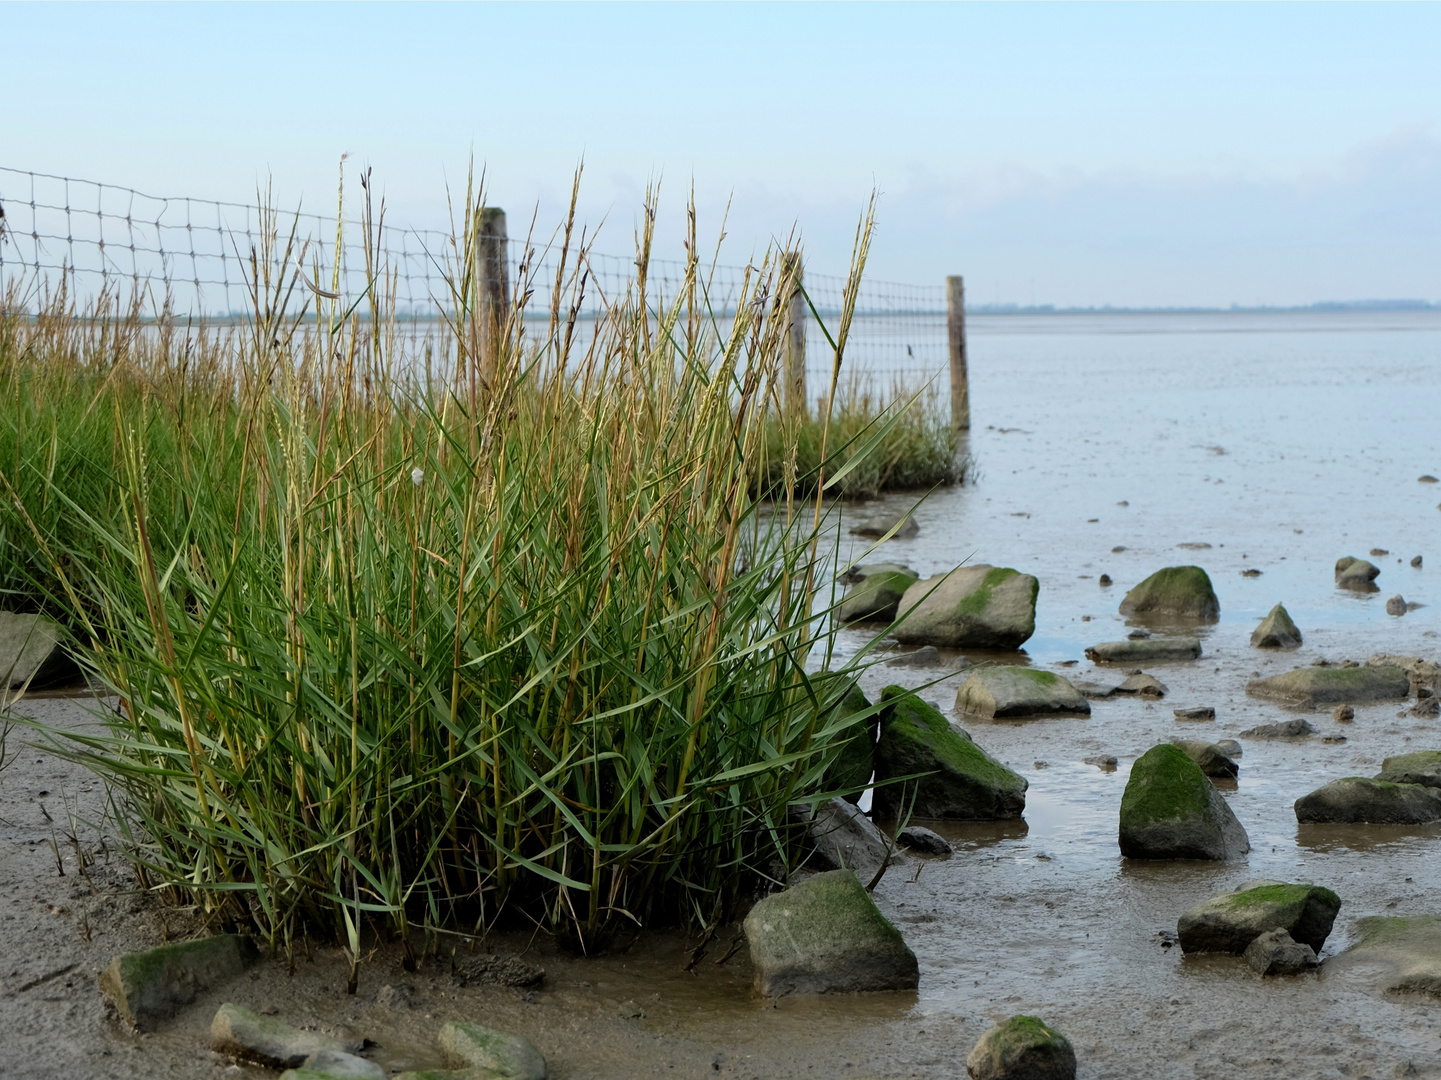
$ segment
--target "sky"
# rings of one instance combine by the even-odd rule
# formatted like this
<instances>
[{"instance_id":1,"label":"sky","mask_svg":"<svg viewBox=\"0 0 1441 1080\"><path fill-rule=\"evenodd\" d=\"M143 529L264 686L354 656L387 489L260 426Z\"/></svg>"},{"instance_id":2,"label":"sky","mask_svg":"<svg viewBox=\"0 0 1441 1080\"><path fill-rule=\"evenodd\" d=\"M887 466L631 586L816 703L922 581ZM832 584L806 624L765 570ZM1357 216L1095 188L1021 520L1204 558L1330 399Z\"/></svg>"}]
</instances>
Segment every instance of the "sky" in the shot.
<instances>
[{"instance_id":1,"label":"sky","mask_svg":"<svg viewBox=\"0 0 1441 1080\"><path fill-rule=\"evenodd\" d=\"M250 201L269 182L283 205L333 210L341 154L351 177L369 166L393 224L443 227L472 160L485 171L489 203L506 208L512 236L533 217L545 233L562 218L575 169L583 162L581 217L602 232L598 250L629 252L648 183L661 183L660 250L679 256L688 199L694 198L702 241L724 240L723 261L742 263L798 230L811 270L844 273L859 217L875 191L878 222L868 273L880 279L929 284L962 273L972 302L1146 305L1302 304L1335 299L1441 298L1441 6L1433 4L444 4L0 4L0 165L116 183L154 194Z\"/></svg>"}]
</instances>

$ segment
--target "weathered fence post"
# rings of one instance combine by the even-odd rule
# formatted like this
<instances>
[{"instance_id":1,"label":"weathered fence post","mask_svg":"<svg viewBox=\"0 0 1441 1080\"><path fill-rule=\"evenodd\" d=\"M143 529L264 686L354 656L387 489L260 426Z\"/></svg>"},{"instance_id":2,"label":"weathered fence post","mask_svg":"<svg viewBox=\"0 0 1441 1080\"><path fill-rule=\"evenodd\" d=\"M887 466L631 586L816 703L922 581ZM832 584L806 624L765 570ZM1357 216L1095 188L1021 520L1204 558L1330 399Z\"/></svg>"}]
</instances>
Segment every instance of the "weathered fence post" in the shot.
<instances>
[{"instance_id":1,"label":"weathered fence post","mask_svg":"<svg viewBox=\"0 0 1441 1080\"><path fill-rule=\"evenodd\" d=\"M479 274L477 285L478 314L487 369L494 363L509 298L507 229L505 211L499 208L483 207L477 227L477 267Z\"/></svg>"},{"instance_id":2,"label":"weathered fence post","mask_svg":"<svg viewBox=\"0 0 1441 1080\"><path fill-rule=\"evenodd\" d=\"M947 281L947 322L951 393L951 410L953 431L958 432L970 429L970 414L965 321L964 286L963 276L948 276Z\"/></svg>"},{"instance_id":3,"label":"weathered fence post","mask_svg":"<svg viewBox=\"0 0 1441 1080\"><path fill-rule=\"evenodd\" d=\"M787 411L793 415L805 415L808 411L806 379L806 302L801 290L803 268L800 252L788 252L781 255L782 281L790 280L790 291L786 301L786 353L785 390Z\"/></svg>"}]
</instances>

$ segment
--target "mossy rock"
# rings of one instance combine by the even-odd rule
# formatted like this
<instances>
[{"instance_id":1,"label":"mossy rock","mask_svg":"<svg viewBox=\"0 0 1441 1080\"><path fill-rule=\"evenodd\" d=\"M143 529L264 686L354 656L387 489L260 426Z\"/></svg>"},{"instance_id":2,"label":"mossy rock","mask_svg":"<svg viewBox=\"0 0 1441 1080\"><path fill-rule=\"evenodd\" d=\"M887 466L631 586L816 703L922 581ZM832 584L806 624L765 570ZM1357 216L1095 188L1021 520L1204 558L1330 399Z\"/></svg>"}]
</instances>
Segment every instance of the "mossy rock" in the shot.
<instances>
[{"instance_id":1,"label":"mossy rock","mask_svg":"<svg viewBox=\"0 0 1441 1080\"><path fill-rule=\"evenodd\" d=\"M451 1063L483 1070L489 1070L513 1080L546 1080L548 1070L544 1056L529 1040L474 1023L461 1021L447 1023L442 1027L438 1040L442 1050Z\"/></svg>"},{"instance_id":2,"label":"mossy rock","mask_svg":"<svg viewBox=\"0 0 1441 1080\"><path fill-rule=\"evenodd\" d=\"M1389 782L1361 777L1348 777L1332 781L1297 800L1294 805L1297 821L1305 823L1425 824L1441 820L1441 791L1418 784Z\"/></svg>"},{"instance_id":3,"label":"mossy rock","mask_svg":"<svg viewBox=\"0 0 1441 1080\"><path fill-rule=\"evenodd\" d=\"M826 771L823 786L826 790L842 792L847 801L857 802L873 775L877 719L871 703L857 683L852 681L842 699L827 716L826 723L840 722L847 730L836 733L835 740L845 740L838 754ZM817 687L817 692L825 692L824 687Z\"/></svg>"},{"instance_id":4,"label":"mossy rock","mask_svg":"<svg viewBox=\"0 0 1441 1080\"><path fill-rule=\"evenodd\" d=\"M1374 778L1379 781L1401 784L1418 784L1432 788L1441 788L1441 751L1421 751L1384 758L1382 771Z\"/></svg>"},{"instance_id":5,"label":"mossy rock","mask_svg":"<svg viewBox=\"0 0 1441 1080\"><path fill-rule=\"evenodd\" d=\"M1037 1017L1017 1015L995 1025L984 1033L966 1059L966 1068L972 1080L1074 1080L1077 1066L1074 1050L1069 1040Z\"/></svg>"},{"instance_id":6,"label":"mossy rock","mask_svg":"<svg viewBox=\"0 0 1441 1080\"><path fill-rule=\"evenodd\" d=\"M1202 859L1221 860L1239 857L1251 849L1247 835L1227 803L1192 759L1178 746L1163 743L1148 750L1134 763L1120 806L1119 841L1122 854L1131 859Z\"/></svg>"},{"instance_id":7,"label":"mossy rock","mask_svg":"<svg viewBox=\"0 0 1441 1080\"><path fill-rule=\"evenodd\" d=\"M172 1017L201 993L238 977L259 955L251 939L241 935L219 935L169 945L116 958L99 976L100 989L115 1005L121 1017L141 1032L153 1031L159 1023Z\"/></svg>"},{"instance_id":8,"label":"mossy rock","mask_svg":"<svg viewBox=\"0 0 1441 1080\"><path fill-rule=\"evenodd\" d=\"M985 719L1017 719L1057 715L1066 716L1089 716L1091 711L1089 702L1067 679L1049 671L1021 666L987 666L974 669L957 691L956 709L964 714Z\"/></svg>"},{"instance_id":9,"label":"mossy rock","mask_svg":"<svg viewBox=\"0 0 1441 1080\"><path fill-rule=\"evenodd\" d=\"M824 993L915 989L918 984L918 962L897 928L883 916L852 870L837 870L821 874L759 901L745 918L744 929L755 971L755 987L762 995L774 997L797 993Z\"/></svg>"},{"instance_id":10,"label":"mossy rock","mask_svg":"<svg viewBox=\"0 0 1441 1080\"><path fill-rule=\"evenodd\" d=\"M361 1043L343 1041L319 1032L298 1029L275 1017L267 1016L233 1003L223 1003L216 1012L210 1027L212 1049L219 1053L272 1068L283 1069L301 1068L312 1055L325 1054L356 1055L361 1048Z\"/></svg>"},{"instance_id":11,"label":"mossy rock","mask_svg":"<svg viewBox=\"0 0 1441 1080\"><path fill-rule=\"evenodd\" d=\"M1252 633L1250 641L1253 647L1268 648L1297 648L1303 643L1302 635L1282 604L1278 602Z\"/></svg>"},{"instance_id":12,"label":"mossy rock","mask_svg":"<svg viewBox=\"0 0 1441 1080\"><path fill-rule=\"evenodd\" d=\"M1432 914L1407 917L1363 917L1356 922L1360 938L1342 953L1325 961L1325 973L1343 974L1350 970L1357 970L1367 979L1377 980L1379 990L1399 993L1416 992L1441 996L1441 915Z\"/></svg>"},{"instance_id":13,"label":"mossy rock","mask_svg":"<svg viewBox=\"0 0 1441 1080\"><path fill-rule=\"evenodd\" d=\"M1039 581L1034 577L1012 569L981 565L962 567L943 575L917 581L908 588L898 607L900 622L893 634L902 644L927 644L942 647L1012 650L1020 647L1034 632Z\"/></svg>"},{"instance_id":14,"label":"mossy rock","mask_svg":"<svg viewBox=\"0 0 1441 1080\"><path fill-rule=\"evenodd\" d=\"M1119 607L1120 614L1141 618L1174 618L1203 621L1214 621L1219 618L1220 606L1210 579L1202 568L1195 566L1167 567L1154 573L1128 592Z\"/></svg>"},{"instance_id":15,"label":"mossy rock","mask_svg":"<svg viewBox=\"0 0 1441 1080\"><path fill-rule=\"evenodd\" d=\"M1246 692L1253 696L1300 706L1346 703L1359 703L1403 699L1410 694L1410 679L1402 669L1393 665L1355 667L1309 666L1266 678L1252 680L1246 684Z\"/></svg>"},{"instance_id":16,"label":"mossy rock","mask_svg":"<svg viewBox=\"0 0 1441 1080\"><path fill-rule=\"evenodd\" d=\"M1380 573L1380 569L1368 561L1349 556L1340 558L1335 565L1335 581L1337 586L1353 591L1370 592L1378 592L1378 587L1374 585L1374 580Z\"/></svg>"},{"instance_id":17,"label":"mossy rock","mask_svg":"<svg viewBox=\"0 0 1441 1080\"><path fill-rule=\"evenodd\" d=\"M891 562L854 567L849 575L850 585L837 611L837 619L843 623L867 620L890 622L895 619L898 607L907 589L918 580L919 575L908 567Z\"/></svg>"},{"instance_id":18,"label":"mossy rock","mask_svg":"<svg viewBox=\"0 0 1441 1080\"><path fill-rule=\"evenodd\" d=\"M874 794L876 813L882 817L897 817L908 811L918 818L969 820L1000 820L1020 817L1024 811L1027 780L990 757L966 735L959 733L939 711L902 686L890 686L882 693L881 734L876 749L876 783ZM922 773L917 779L891 784L883 781Z\"/></svg>"},{"instance_id":19,"label":"mossy rock","mask_svg":"<svg viewBox=\"0 0 1441 1080\"><path fill-rule=\"evenodd\" d=\"M1201 740L1173 740L1172 744L1185 752L1200 768L1207 777L1235 779L1239 772L1239 764L1214 743Z\"/></svg>"},{"instance_id":20,"label":"mossy rock","mask_svg":"<svg viewBox=\"0 0 1441 1080\"><path fill-rule=\"evenodd\" d=\"M1215 895L1190 909L1179 918L1177 926L1179 943L1184 952L1216 952L1242 954L1259 935L1272 930L1284 930L1295 940L1318 952L1322 948L1341 906L1341 899L1330 889L1314 885L1261 881L1247 883L1236 890Z\"/></svg>"},{"instance_id":21,"label":"mossy rock","mask_svg":"<svg viewBox=\"0 0 1441 1080\"><path fill-rule=\"evenodd\" d=\"M1170 636L1158 636L1100 643L1085 650L1086 657L1096 663L1146 663L1175 660L1193 660L1201 657L1202 647L1199 639L1193 636L1174 635Z\"/></svg>"},{"instance_id":22,"label":"mossy rock","mask_svg":"<svg viewBox=\"0 0 1441 1080\"><path fill-rule=\"evenodd\" d=\"M310 1056L299 1068L288 1070L283 1073L280 1080L386 1080L387 1073L378 1064L356 1055L331 1051L326 1051Z\"/></svg>"}]
</instances>

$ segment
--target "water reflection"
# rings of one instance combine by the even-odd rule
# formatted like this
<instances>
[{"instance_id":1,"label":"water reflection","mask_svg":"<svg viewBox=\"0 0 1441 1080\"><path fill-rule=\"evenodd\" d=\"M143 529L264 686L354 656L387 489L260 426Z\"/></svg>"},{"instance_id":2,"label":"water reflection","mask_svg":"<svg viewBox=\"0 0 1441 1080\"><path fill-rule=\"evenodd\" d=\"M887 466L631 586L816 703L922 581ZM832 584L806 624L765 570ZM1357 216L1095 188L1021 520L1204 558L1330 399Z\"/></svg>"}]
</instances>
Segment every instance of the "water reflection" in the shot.
<instances>
[{"instance_id":1,"label":"water reflection","mask_svg":"<svg viewBox=\"0 0 1441 1080\"><path fill-rule=\"evenodd\" d=\"M1419 825L1344 824L1330 823L1298 823L1296 827L1296 841L1298 846L1313 852L1321 853L1341 850L1358 852L1383 850L1395 854L1404 854L1411 848L1418 853L1431 850L1432 842L1441 836L1441 824Z\"/></svg>"}]
</instances>

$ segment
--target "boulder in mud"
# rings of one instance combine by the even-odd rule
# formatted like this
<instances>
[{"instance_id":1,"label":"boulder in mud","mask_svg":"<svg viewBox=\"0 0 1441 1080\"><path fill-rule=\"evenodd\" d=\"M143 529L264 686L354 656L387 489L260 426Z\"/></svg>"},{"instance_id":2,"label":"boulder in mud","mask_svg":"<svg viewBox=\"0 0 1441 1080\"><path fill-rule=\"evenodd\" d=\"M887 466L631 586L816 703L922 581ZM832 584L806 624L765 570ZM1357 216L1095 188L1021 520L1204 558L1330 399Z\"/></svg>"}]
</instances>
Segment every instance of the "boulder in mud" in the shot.
<instances>
[{"instance_id":1,"label":"boulder in mud","mask_svg":"<svg viewBox=\"0 0 1441 1080\"><path fill-rule=\"evenodd\" d=\"M282 1069L298 1068L311 1056L327 1052L354 1055L361 1049L360 1043L344 1041L317 1032L300 1030L276 1018L262 1015L246 1007L226 1002L217 1011L210 1028L213 1049L219 1053L271 1068Z\"/></svg>"},{"instance_id":2,"label":"boulder in mud","mask_svg":"<svg viewBox=\"0 0 1441 1080\"><path fill-rule=\"evenodd\" d=\"M1122 615L1144 618L1179 618L1189 620L1213 621L1219 618L1219 603L1208 575L1202 568L1195 566L1167 567L1156 572L1129 591L1118 608Z\"/></svg>"},{"instance_id":3,"label":"boulder in mud","mask_svg":"<svg viewBox=\"0 0 1441 1080\"><path fill-rule=\"evenodd\" d=\"M953 853L953 847L947 840L932 830L912 824L899 832L896 838L901 845L926 854L945 855Z\"/></svg>"},{"instance_id":4,"label":"boulder in mud","mask_svg":"<svg viewBox=\"0 0 1441 1080\"><path fill-rule=\"evenodd\" d=\"M1177 921L1178 940L1184 953L1215 952L1241 954L1262 933L1280 929L1317 952L1322 948L1341 906L1341 899L1330 889L1310 884L1290 884L1262 879L1247 882L1235 890L1217 894L1189 909Z\"/></svg>"},{"instance_id":5,"label":"boulder in mud","mask_svg":"<svg viewBox=\"0 0 1441 1080\"><path fill-rule=\"evenodd\" d=\"M857 683L851 682L845 693L827 717L827 723L840 721L842 729L834 738L843 742L836 756L826 771L824 783L829 790L845 792L844 798L852 802L858 802L874 771L874 753L877 722L871 703ZM825 685L816 685L817 693L829 692Z\"/></svg>"},{"instance_id":6,"label":"boulder in mud","mask_svg":"<svg viewBox=\"0 0 1441 1080\"><path fill-rule=\"evenodd\" d=\"M1391 654L1374 654L1366 660L1366 667L1386 667L1395 666L1405 672L1410 682L1412 692L1417 693L1424 688L1429 690L1434 694L1441 694L1441 664L1420 657Z\"/></svg>"},{"instance_id":7,"label":"boulder in mud","mask_svg":"<svg viewBox=\"0 0 1441 1080\"><path fill-rule=\"evenodd\" d=\"M1155 677L1143 672L1134 672L1115 689L1115 695L1134 696L1155 700L1163 698L1168 692L1168 687Z\"/></svg>"},{"instance_id":8,"label":"boulder in mud","mask_svg":"<svg viewBox=\"0 0 1441 1080\"><path fill-rule=\"evenodd\" d=\"M907 689L893 685L882 692L881 735L876 748L876 784L874 802L878 816L895 817L908 812L919 818L970 820L1000 820L1020 817L1024 810L1027 781L988 755L966 735L952 726L940 712ZM886 785L883 781L922 773L917 779Z\"/></svg>"},{"instance_id":9,"label":"boulder in mud","mask_svg":"<svg viewBox=\"0 0 1441 1080\"><path fill-rule=\"evenodd\" d=\"M985 719L1013 719L1049 716L1085 716L1091 713L1090 703L1067 679L1049 671L1021 666L983 666L975 669L962 684L957 693L956 708L960 713Z\"/></svg>"},{"instance_id":10,"label":"boulder in mud","mask_svg":"<svg viewBox=\"0 0 1441 1080\"><path fill-rule=\"evenodd\" d=\"M141 1032L153 1031L159 1023L172 1017L201 993L238 977L259 955L251 939L242 935L217 935L118 957L100 975L100 989L114 1004L121 1018Z\"/></svg>"},{"instance_id":11,"label":"boulder in mud","mask_svg":"<svg viewBox=\"0 0 1441 1080\"><path fill-rule=\"evenodd\" d=\"M1307 720L1297 718L1291 720L1253 727L1240 732L1240 738L1264 740L1295 739L1309 737L1317 731Z\"/></svg>"},{"instance_id":12,"label":"boulder in mud","mask_svg":"<svg viewBox=\"0 0 1441 1080\"><path fill-rule=\"evenodd\" d=\"M308 1057L300 1068L288 1070L282 1074L280 1080L386 1080L387 1073L377 1064L357 1055L335 1051L322 1051Z\"/></svg>"},{"instance_id":13,"label":"boulder in mud","mask_svg":"<svg viewBox=\"0 0 1441 1080\"><path fill-rule=\"evenodd\" d=\"M1441 751L1422 751L1388 757L1383 760L1383 770L1374 778L1379 781L1401 784L1417 784L1431 788L1441 789Z\"/></svg>"},{"instance_id":14,"label":"boulder in mud","mask_svg":"<svg viewBox=\"0 0 1441 1080\"><path fill-rule=\"evenodd\" d=\"M823 869L852 869L863 883L870 883L892 856L891 844L870 819L848 800L833 798L812 809L808 804L794 803L790 808L795 820L804 824L807 841L812 850L813 864Z\"/></svg>"},{"instance_id":15,"label":"boulder in mud","mask_svg":"<svg viewBox=\"0 0 1441 1080\"><path fill-rule=\"evenodd\" d=\"M1198 740L1173 740L1172 744L1183 750L1201 769L1207 777L1235 779L1239 772L1239 764L1215 743Z\"/></svg>"},{"instance_id":16,"label":"boulder in mud","mask_svg":"<svg viewBox=\"0 0 1441 1080\"><path fill-rule=\"evenodd\" d=\"M62 644L59 625L41 615L0 611L0 688L19 688L28 685L36 690L74 674L75 666Z\"/></svg>"},{"instance_id":17,"label":"boulder in mud","mask_svg":"<svg viewBox=\"0 0 1441 1080\"><path fill-rule=\"evenodd\" d=\"M1193 722L1207 722L1216 720L1216 709L1212 706L1197 706L1173 709L1175 720Z\"/></svg>"},{"instance_id":18,"label":"boulder in mud","mask_svg":"<svg viewBox=\"0 0 1441 1080\"><path fill-rule=\"evenodd\" d=\"M902 644L929 644L944 647L1011 650L1019 648L1033 633L1039 584L1035 577L1011 569L981 565L961 567L947 574L917 581L909 587L901 601L898 613L902 621L893 634Z\"/></svg>"},{"instance_id":19,"label":"boulder in mud","mask_svg":"<svg viewBox=\"0 0 1441 1080\"><path fill-rule=\"evenodd\" d=\"M1302 635L1283 605L1278 602L1252 633L1250 642L1253 647L1268 648L1297 648L1303 643Z\"/></svg>"},{"instance_id":20,"label":"boulder in mud","mask_svg":"<svg viewBox=\"0 0 1441 1080\"><path fill-rule=\"evenodd\" d=\"M940 665L942 658L940 652L936 647L927 645L895 655L885 661L888 666L911 667L926 667Z\"/></svg>"},{"instance_id":21,"label":"boulder in mud","mask_svg":"<svg viewBox=\"0 0 1441 1080\"><path fill-rule=\"evenodd\" d=\"M1315 952L1310 946L1295 941L1285 929L1275 929L1259 935L1248 945L1243 954L1243 959L1250 968L1264 977L1297 975L1317 967L1319 963Z\"/></svg>"},{"instance_id":22,"label":"boulder in mud","mask_svg":"<svg viewBox=\"0 0 1441 1080\"><path fill-rule=\"evenodd\" d=\"M1349 556L1340 558L1335 565L1335 583L1338 587L1354 591L1369 592L1379 591L1373 582L1380 572L1379 568L1368 561Z\"/></svg>"},{"instance_id":23,"label":"boulder in mud","mask_svg":"<svg viewBox=\"0 0 1441 1080\"><path fill-rule=\"evenodd\" d=\"M776 997L794 993L822 993L916 989L918 985L918 962L897 929L884 916L851 870L837 870L818 875L757 902L743 923L755 972L755 989L764 996Z\"/></svg>"},{"instance_id":24,"label":"boulder in mud","mask_svg":"<svg viewBox=\"0 0 1441 1080\"><path fill-rule=\"evenodd\" d=\"M1342 667L1313 665L1266 678L1254 679L1247 683L1246 692L1253 696L1298 706L1311 707L1323 704L1358 703L1402 699L1409 695L1411 685L1407 674L1398 667L1391 665Z\"/></svg>"},{"instance_id":25,"label":"boulder in mud","mask_svg":"<svg viewBox=\"0 0 1441 1080\"><path fill-rule=\"evenodd\" d=\"M1017 1015L993 1026L982 1035L965 1060L967 1071L972 1080L1074 1080L1077 1066L1074 1050L1068 1039L1035 1016Z\"/></svg>"},{"instance_id":26,"label":"boulder in mud","mask_svg":"<svg viewBox=\"0 0 1441 1080\"><path fill-rule=\"evenodd\" d=\"M1200 859L1223 860L1238 857L1251 849L1247 834L1226 802L1193 760L1181 748L1165 743L1151 748L1134 763L1120 806L1119 846L1124 857L1143 859Z\"/></svg>"},{"instance_id":27,"label":"boulder in mud","mask_svg":"<svg viewBox=\"0 0 1441 1080\"><path fill-rule=\"evenodd\" d=\"M871 517L851 529L851 534L868 539L880 540L888 535L895 540L909 540L920 534L919 527L912 516L908 513L900 517L888 516Z\"/></svg>"},{"instance_id":28,"label":"boulder in mud","mask_svg":"<svg viewBox=\"0 0 1441 1080\"><path fill-rule=\"evenodd\" d=\"M1328 974L1357 968L1368 978L1379 978L1378 989L1390 992L1415 992L1441 996L1441 914L1405 917L1363 917L1356 922L1360 938L1345 951L1327 960L1325 966Z\"/></svg>"},{"instance_id":29,"label":"boulder in mud","mask_svg":"<svg viewBox=\"0 0 1441 1080\"><path fill-rule=\"evenodd\" d=\"M898 606L904 593L920 577L915 571L903 565L892 563L881 563L853 567L846 579L851 583L838 608L837 617L843 623L867 620L890 622L895 619Z\"/></svg>"},{"instance_id":30,"label":"boulder in mud","mask_svg":"<svg viewBox=\"0 0 1441 1080\"><path fill-rule=\"evenodd\" d=\"M1386 601L1385 608L1387 614L1394 616L1404 616L1408 610L1408 605L1406 600L1399 593L1391 597Z\"/></svg>"},{"instance_id":31,"label":"boulder in mud","mask_svg":"<svg viewBox=\"0 0 1441 1080\"><path fill-rule=\"evenodd\" d=\"M488 1070L496 1076L512 1080L546 1080L548 1071L544 1056L534 1044L522 1037L502 1032L472 1022L449 1022L442 1027L438 1040L442 1050L451 1063L478 1070Z\"/></svg>"},{"instance_id":32,"label":"boulder in mud","mask_svg":"<svg viewBox=\"0 0 1441 1080\"><path fill-rule=\"evenodd\" d=\"M1085 656L1096 663L1143 663L1172 660L1193 660L1201 657L1202 649L1199 639L1191 636L1178 635L1174 636L1160 636L1101 643L1086 649Z\"/></svg>"},{"instance_id":33,"label":"boulder in mud","mask_svg":"<svg viewBox=\"0 0 1441 1080\"><path fill-rule=\"evenodd\" d=\"M1297 821L1305 823L1423 824L1441 820L1441 791L1418 784L1400 784L1359 777L1348 777L1332 781L1297 800L1294 805Z\"/></svg>"}]
</instances>

